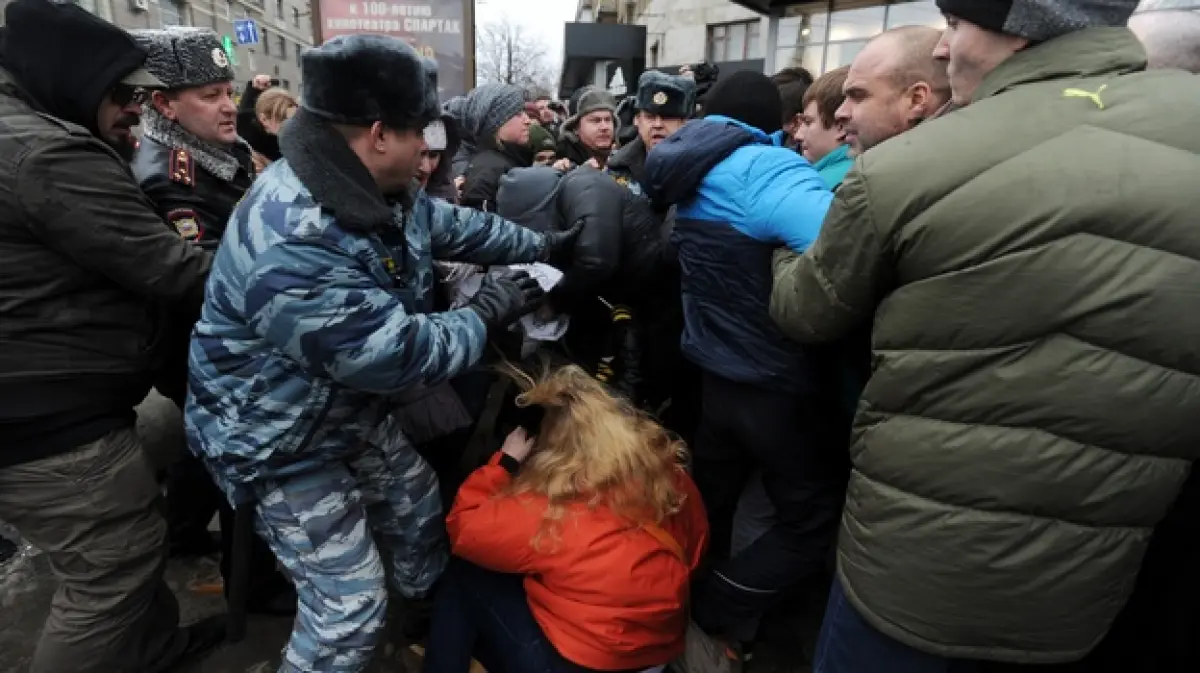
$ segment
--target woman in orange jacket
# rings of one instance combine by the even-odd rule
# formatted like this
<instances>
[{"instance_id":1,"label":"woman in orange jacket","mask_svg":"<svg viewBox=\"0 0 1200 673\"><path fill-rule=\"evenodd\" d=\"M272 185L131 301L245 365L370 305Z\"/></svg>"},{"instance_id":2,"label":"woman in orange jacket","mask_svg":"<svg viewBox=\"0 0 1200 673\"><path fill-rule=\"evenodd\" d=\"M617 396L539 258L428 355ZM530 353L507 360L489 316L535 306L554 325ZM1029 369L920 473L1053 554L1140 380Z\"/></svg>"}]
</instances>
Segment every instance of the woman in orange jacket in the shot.
<instances>
[{"instance_id":1,"label":"woman in orange jacket","mask_svg":"<svg viewBox=\"0 0 1200 673\"><path fill-rule=\"evenodd\" d=\"M491 673L633 671L667 664L682 653L686 628L689 581L704 552L708 535L707 517L695 486L683 469L684 447L650 419L607 392L604 386L577 366L567 366L536 381L522 375L518 405L541 407L545 412L535 439L520 428L509 435L501 451L468 478L446 520L455 556L442 579L435 605L425 669L427 673L466 673L472 655Z\"/></svg>"}]
</instances>

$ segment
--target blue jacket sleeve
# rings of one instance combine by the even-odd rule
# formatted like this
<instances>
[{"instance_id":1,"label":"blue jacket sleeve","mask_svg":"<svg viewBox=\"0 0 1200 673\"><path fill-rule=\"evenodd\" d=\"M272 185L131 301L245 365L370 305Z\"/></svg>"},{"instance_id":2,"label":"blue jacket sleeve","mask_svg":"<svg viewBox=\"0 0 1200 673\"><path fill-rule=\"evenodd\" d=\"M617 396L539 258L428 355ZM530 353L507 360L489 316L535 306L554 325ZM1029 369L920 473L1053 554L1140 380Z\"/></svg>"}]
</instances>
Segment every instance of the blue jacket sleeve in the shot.
<instances>
[{"instance_id":1,"label":"blue jacket sleeve","mask_svg":"<svg viewBox=\"0 0 1200 673\"><path fill-rule=\"evenodd\" d=\"M424 198L415 207L425 210L430 218L430 230L432 251L435 259L468 262L482 265L528 263L536 261L541 255L544 243L542 235L490 213L452 205L443 201Z\"/></svg>"},{"instance_id":2,"label":"blue jacket sleeve","mask_svg":"<svg viewBox=\"0 0 1200 673\"><path fill-rule=\"evenodd\" d=\"M463 309L437 314L409 314L399 300L384 288L351 256L338 250L309 242L285 242L272 247L258 259L247 286L245 309L249 324L256 334L313 373L358 390L386 394L400 391L416 384L435 384L464 372L482 357L486 341L486 327L474 311Z\"/></svg>"},{"instance_id":3,"label":"blue jacket sleeve","mask_svg":"<svg viewBox=\"0 0 1200 673\"><path fill-rule=\"evenodd\" d=\"M751 229L759 240L781 243L802 254L816 240L826 214L832 203L833 195L821 177L800 154L781 148L770 148L757 158L748 174L745 196L746 210Z\"/></svg>"}]
</instances>

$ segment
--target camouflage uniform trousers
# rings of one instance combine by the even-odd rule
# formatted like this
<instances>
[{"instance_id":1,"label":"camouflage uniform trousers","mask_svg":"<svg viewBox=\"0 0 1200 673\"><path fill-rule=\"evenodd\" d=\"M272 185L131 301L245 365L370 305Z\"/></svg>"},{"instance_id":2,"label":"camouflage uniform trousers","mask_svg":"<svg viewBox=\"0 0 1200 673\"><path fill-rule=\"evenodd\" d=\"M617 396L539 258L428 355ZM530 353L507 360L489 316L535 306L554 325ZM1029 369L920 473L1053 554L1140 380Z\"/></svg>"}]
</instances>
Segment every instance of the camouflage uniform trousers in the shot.
<instances>
[{"instance_id":1,"label":"camouflage uniform trousers","mask_svg":"<svg viewBox=\"0 0 1200 673\"><path fill-rule=\"evenodd\" d=\"M292 635L284 653L280 672L356 673L366 669L385 624L387 601L383 555L390 556L392 585L405 597L424 597L439 577L449 556L436 474L406 441L397 449L370 448L342 463L331 464L316 471L257 485L256 528L295 582L299 604Z\"/></svg>"}]
</instances>

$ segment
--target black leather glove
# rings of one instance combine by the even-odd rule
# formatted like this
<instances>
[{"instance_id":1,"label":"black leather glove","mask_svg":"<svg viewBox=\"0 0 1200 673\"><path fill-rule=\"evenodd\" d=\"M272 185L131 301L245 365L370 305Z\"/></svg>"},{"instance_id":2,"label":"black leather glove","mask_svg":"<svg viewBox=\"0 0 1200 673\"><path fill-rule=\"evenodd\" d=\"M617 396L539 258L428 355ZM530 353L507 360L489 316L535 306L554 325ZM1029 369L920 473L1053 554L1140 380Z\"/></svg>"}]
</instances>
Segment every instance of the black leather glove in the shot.
<instances>
[{"instance_id":1,"label":"black leather glove","mask_svg":"<svg viewBox=\"0 0 1200 673\"><path fill-rule=\"evenodd\" d=\"M572 227L564 231L554 231L543 234L544 238L544 247L539 260L557 266L564 266L563 261L570 259L570 253L583 228L582 220L574 223Z\"/></svg>"},{"instance_id":2,"label":"black leather glove","mask_svg":"<svg viewBox=\"0 0 1200 673\"><path fill-rule=\"evenodd\" d=\"M464 306L478 313L490 334L504 329L537 307L537 301L543 297L544 292L536 280L523 270L500 276L485 275L477 294Z\"/></svg>"}]
</instances>

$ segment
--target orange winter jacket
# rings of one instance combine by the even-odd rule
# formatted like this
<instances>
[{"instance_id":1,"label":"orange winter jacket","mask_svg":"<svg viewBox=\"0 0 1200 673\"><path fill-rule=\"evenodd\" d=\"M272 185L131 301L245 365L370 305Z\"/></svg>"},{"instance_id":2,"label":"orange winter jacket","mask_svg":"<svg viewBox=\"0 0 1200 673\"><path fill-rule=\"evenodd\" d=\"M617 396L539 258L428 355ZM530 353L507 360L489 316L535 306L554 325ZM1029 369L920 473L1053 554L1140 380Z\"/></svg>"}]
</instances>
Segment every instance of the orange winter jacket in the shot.
<instances>
[{"instance_id":1,"label":"orange winter jacket","mask_svg":"<svg viewBox=\"0 0 1200 673\"><path fill-rule=\"evenodd\" d=\"M662 523L659 529L671 535L685 554L686 565L668 545L639 525L604 508L590 509L584 504L569 507L563 518L559 536L542 542L540 551L531 544L541 526L547 502L544 496L525 494L514 496L500 494L512 479L497 453L488 464L475 471L462 486L446 522L455 555L495 572L525 575L524 584L529 605L544 634L564 658L589 669L622 671L666 664L683 653L690 574L698 567L708 541L708 522L697 487L682 470L679 474L679 486L686 497L680 512Z\"/></svg>"}]
</instances>

